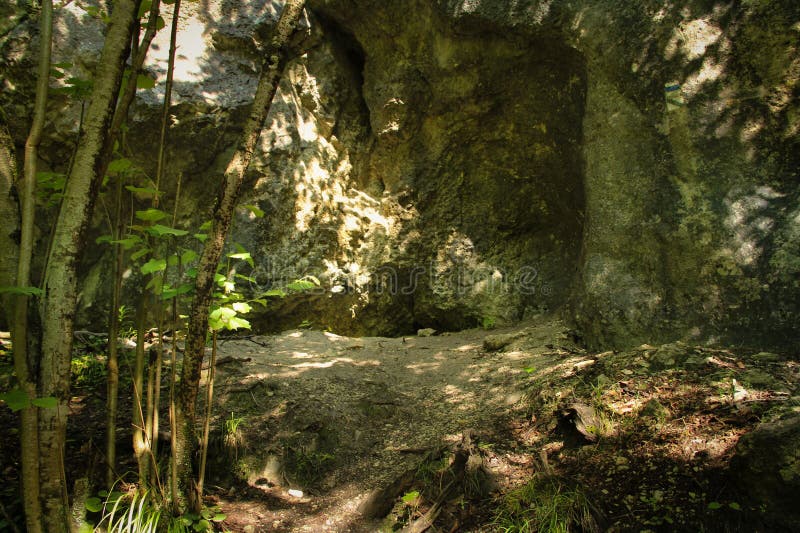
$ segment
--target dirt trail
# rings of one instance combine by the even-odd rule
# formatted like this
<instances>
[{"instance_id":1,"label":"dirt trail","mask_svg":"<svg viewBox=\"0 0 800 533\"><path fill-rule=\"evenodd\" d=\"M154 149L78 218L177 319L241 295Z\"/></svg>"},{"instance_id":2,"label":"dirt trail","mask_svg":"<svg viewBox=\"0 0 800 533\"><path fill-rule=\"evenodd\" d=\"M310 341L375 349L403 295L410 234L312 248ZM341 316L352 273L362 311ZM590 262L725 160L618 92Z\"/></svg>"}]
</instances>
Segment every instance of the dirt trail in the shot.
<instances>
[{"instance_id":1,"label":"dirt trail","mask_svg":"<svg viewBox=\"0 0 800 533\"><path fill-rule=\"evenodd\" d=\"M507 430L506 424L515 408L520 410L526 370L534 356L567 342L563 324L555 319L506 330L473 330L451 334L397 338L349 338L319 331L297 330L274 336L258 336L221 342L216 383L219 427L225 427L222 418L242 419L235 438L227 437L218 470L236 468L248 478L249 488L228 490L224 480L219 481L217 493L230 518L226 523L233 531L375 531L380 523L364 520L357 509L371 491L386 486L407 470L418 465L425 452L460 439L465 430L471 429L489 443ZM514 338L524 335L529 345L525 351L487 352L483 346L486 338ZM288 490L302 490L303 497L292 496Z\"/></svg>"}]
</instances>

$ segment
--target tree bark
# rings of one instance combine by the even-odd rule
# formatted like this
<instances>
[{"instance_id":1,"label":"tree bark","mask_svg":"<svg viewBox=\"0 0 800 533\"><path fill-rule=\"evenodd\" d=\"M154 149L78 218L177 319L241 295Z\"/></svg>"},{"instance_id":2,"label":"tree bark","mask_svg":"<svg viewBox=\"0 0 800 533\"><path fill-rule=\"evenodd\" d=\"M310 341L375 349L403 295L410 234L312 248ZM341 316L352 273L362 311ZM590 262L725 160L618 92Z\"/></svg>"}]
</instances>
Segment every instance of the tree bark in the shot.
<instances>
[{"instance_id":1,"label":"tree bark","mask_svg":"<svg viewBox=\"0 0 800 533\"><path fill-rule=\"evenodd\" d=\"M86 232L103 175L99 173L103 157L103 149L116 105L126 60L129 54L132 30L137 17L140 0L117 0L114 5L84 124L84 134L76 151L74 163L68 177L45 271L44 296L41 301L42 333L39 392L42 396L58 398L57 408L41 410L39 420L40 479L45 527L50 532L68 531L67 494L64 472L64 454L67 406L69 398L70 364L77 294L77 260L84 246Z\"/></svg>"},{"instance_id":2,"label":"tree bark","mask_svg":"<svg viewBox=\"0 0 800 533\"><path fill-rule=\"evenodd\" d=\"M50 74L53 11L52 0L43 0L40 18L40 48L33 121L25 146L23 178L18 187L20 198L20 242L16 278L16 285L24 287L31 285L31 264L34 242L36 178L39 146L44 125ZM39 409L30 404L21 411L20 443L22 468L23 499L28 531L41 531L43 518L40 497L38 442ZM37 395L35 363L28 349L28 324L29 298L26 294L16 295L12 332L14 348L14 367L20 386L32 400Z\"/></svg>"},{"instance_id":3,"label":"tree bark","mask_svg":"<svg viewBox=\"0 0 800 533\"><path fill-rule=\"evenodd\" d=\"M208 327L208 318L212 297L214 277L222 252L245 173L251 159L285 66L288 60L288 44L302 13L305 0L287 0L268 46L252 108L245 125L236 150L225 171L212 216L212 225L199 262L187 334L186 347L176 403L176 457L179 487L182 494L187 497L189 506L194 510L198 510L201 504L194 479L193 458L197 444L195 418L201 368Z\"/></svg>"},{"instance_id":4,"label":"tree bark","mask_svg":"<svg viewBox=\"0 0 800 533\"><path fill-rule=\"evenodd\" d=\"M8 130L4 113L0 109L0 220L4 221L3 227L0 231L0 250L4 250L0 257L0 286L10 287L16 285L16 273L18 266L19 242L19 205L16 196L15 186L17 179L17 169L15 143ZM3 314L0 318L0 322L10 327L13 321L13 295L5 293L0 295L0 304Z\"/></svg>"}]
</instances>

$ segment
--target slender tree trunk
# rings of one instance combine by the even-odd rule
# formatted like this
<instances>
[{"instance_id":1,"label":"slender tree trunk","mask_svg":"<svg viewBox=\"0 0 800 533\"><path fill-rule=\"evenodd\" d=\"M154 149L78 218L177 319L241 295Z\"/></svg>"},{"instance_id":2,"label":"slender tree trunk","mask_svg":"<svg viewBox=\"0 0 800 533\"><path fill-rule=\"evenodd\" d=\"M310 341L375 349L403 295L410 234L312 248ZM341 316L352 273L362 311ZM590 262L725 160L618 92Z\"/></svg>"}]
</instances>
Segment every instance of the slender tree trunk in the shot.
<instances>
[{"instance_id":1,"label":"slender tree trunk","mask_svg":"<svg viewBox=\"0 0 800 533\"><path fill-rule=\"evenodd\" d=\"M179 384L176 407L176 458L180 491L189 498L189 506L197 511L201 504L194 479L193 457L197 442L195 427L196 403L207 331L209 310L212 298L214 276L223 248L246 169L250 162L259 136L288 58L288 44L302 13L305 0L287 0L264 55L266 59L262 69L252 109L246 122L237 148L225 172L212 216L212 228L206 241L199 263L188 329L181 379Z\"/></svg>"},{"instance_id":2,"label":"slender tree trunk","mask_svg":"<svg viewBox=\"0 0 800 533\"><path fill-rule=\"evenodd\" d=\"M209 366L207 381L206 408L203 424L203 433L201 441L201 457L197 487L198 497L202 499L209 441L210 429L210 424L212 416L213 396L213 392L215 376L215 370L217 351L217 333L215 330L212 334L212 351Z\"/></svg>"},{"instance_id":3,"label":"slender tree trunk","mask_svg":"<svg viewBox=\"0 0 800 533\"><path fill-rule=\"evenodd\" d=\"M136 324L137 336L135 352L135 360L133 372L132 433L134 454L137 461L139 474L139 484L144 487L147 485L149 468L148 448L149 440L146 430L146 421L145 409L142 403L143 397L145 362L145 349L144 345L146 329L146 302L149 295L145 293L140 296L140 301L137 306L136 317Z\"/></svg>"},{"instance_id":4,"label":"slender tree trunk","mask_svg":"<svg viewBox=\"0 0 800 533\"><path fill-rule=\"evenodd\" d=\"M21 214L21 228L16 285L25 287L31 284L30 269L34 243L35 197L38 150L44 125L50 74L53 8L51 0L43 0L40 18L40 50L33 121L25 147L23 179L19 187ZM40 497L38 444L39 440L39 417L38 408L32 405L22 409L20 438L22 467L23 499L28 531L41 531L43 518ZM22 389L32 398L37 397L36 368L32 357L28 350L28 324L29 298L25 295L17 295L14 308L13 333L15 373Z\"/></svg>"},{"instance_id":5,"label":"slender tree trunk","mask_svg":"<svg viewBox=\"0 0 800 533\"><path fill-rule=\"evenodd\" d=\"M118 402L119 369L118 362L119 310L121 296L122 274L124 252L118 243L114 248L115 259L114 282L109 329L109 338L107 372L107 417L106 456L107 462L106 483L109 489L115 484L116 444L116 426ZM151 5L147 26L141 44L138 41L138 20L134 23L131 40L133 59L128 82L113 117L106 141L104 145L99 174L103 177L110 161L114 143L127 117L128 110L135 97L136 89L136 80L146 57L146 54L155 35L161 0L155 0ZM116 226L113 232L116 240L120 239L125 226L122 218L121 195L122 185L121 180L117 185L116 207L117 215Z\"/></svg>"},{"instance_id":6,"label":"slender tree trunk","mask_svg":"<svg viewBox=\"0 0 800 533\"><path fill-rule=\"evenodd\" d=\"M124 252L121 245L115 243L114 248L115 263L114 268L114 280L109 329L107 371L107 395L106 460L107 465L106 476L106 486L110 491L116 480L116 429L118 409L119 374L118 350L119 346L120 320L119 316L123 270ZM121 239L124 231L124 221L122 203L122 182L118 181L115 202L116 219L113 233L115 241Z\"/></svg>"},{"instance_id":7,"label":"slender tree trunk","mask_svg":"<svg viewBox=\"0 0 800 533\"><path fill-rule=\"evenodd\" d=\"M103 147L116 105L126 60L129 53L132 28L137 16L140 0L117 0L112 11L103 49L94 80L93 90L84 125L84 134L76 152L75 161L68 178L45 271L44 296L41 303L42 332L39 392L42 396L57 398L57 408L40 410L39 422L40 482L46 529L51 532L67 531L69 526L67 514L66 487L64 476L64 454L66 427L67 403L69 399L70 365L77 295L77 260L84 247L86 231L103 176L99 172L103 157Z\"/></svg>"}]
</instances>

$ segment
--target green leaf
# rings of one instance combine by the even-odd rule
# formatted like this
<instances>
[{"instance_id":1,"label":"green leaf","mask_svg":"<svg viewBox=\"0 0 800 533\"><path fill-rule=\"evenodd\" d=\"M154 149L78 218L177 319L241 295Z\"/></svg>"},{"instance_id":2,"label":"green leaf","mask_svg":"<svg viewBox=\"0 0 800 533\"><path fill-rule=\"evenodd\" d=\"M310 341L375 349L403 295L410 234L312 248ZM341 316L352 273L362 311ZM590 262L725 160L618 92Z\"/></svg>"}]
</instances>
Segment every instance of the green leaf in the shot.
<instances>
[{"instance_id":1,"label":"green leaf","mask_svg":"<svg viewBox=\"0 0 800 533\"><path fill-rule=\"evenodd\" d=\"M192 267L188 269L187 269L185 273L184 274L187 278L191 279L195 279L196 278L198 273L198 269L196 267Z\"/></svg>"},{"instance_id":2,"label":"green leaf","mask_svg":"<svg viewBox=\"0 0 800 533\"><path fill-rule=\"evenodd\" d=\"M741 506L736 502L731 502L727 505L732 509L737 511L741 511Z\"/></svg>"},{"instance_id":3,"label":"green leaf","mask_svg":"<svg viewBox=\"0 0 800 533\"><path fill-rule=\"evenodd\" d=\"M212 527L209 521L205 519L202 519L193 525L193 529L198 532L206 531L210 529Z\"/></svg>"},{"instance_id":4,"label":"green leaf","mask_svg":"<svg viewBox=\"0 0 800 533\"><path fill-rule=\"evenodd\" d=\"M143 187L137 187L128 185L124 188L129 191L137 194L150 195L157 195L161 192L153 188Z\"/></svg>"},{"instance_id":5,"label":"green leaf","mask_svg":"<svg viewBox=\"0 0 800 533\"><path fill-rule=\"evenodd\" d=\"M165 270L167 265L165 259L155 259L155 258L148 261L148 262L141 266L141 272L146 275Z\"/></svg>"},{"instance_id":6,"label":"green leaf","mask_svg":"<svg viewBox=\"0 0 800 533\"><path fill-rule=\"evenodd\" d=\"M123 158L112 161L108 166L108 173L113 174L118 174L126 171L130 169L133 164L131 160L126 158Z\"/></svg>"},{"instance_id":7,"label":"green leaf","mask_svg":"<svg viewBox=\"0 0 800 533\"><path fill-rule=\"evenodd\" d=\"M165 235L180 236L184 236L188 234L188 231L169 227L158 224L156 224L146 229L147 232L157 237L160 237Z\"/></svg>"},{"instance_id":8,"label":"green leaf","mask_svg":"<svg viewBox=\"0 0 800 533\"><path fill-rule=\"evenodd\" d=\"M216 523L223 522L227 517L225 514L221 513L217 513L210 519L214 522L218 522Z\"/></svg>"},{"instance_id":9,"label":"green leaf","mask_svg":"<svg viewBox=\"0 0 800 533\"><path fill-rule=\"evenodd\" d=\"M51 64L52 67L60 69L68 69L73 67L73 63L69 62L57 62L59 63L55 63Z\"/></svg>"},{"instance_id":10,"label":"green leaf","mask_svg":"<svg viewBox=\"0 0 800 533\"><path fill-rule=\"evenodd\" d=\"M21 286L12 286L10 287L0 287L0 294L5 293L10 294L32 296L42 296L45 292L43 290L37 287L29 286L19 287Z\"/></svg>"},{"instance_id":11,"label":"green leaf","mask_svg":"<svg viewBox=\"0 0 800 533\"><path fill-rule=\"evenodd\" d=\"M256 279L254 278L237 273L233 275L235 278L240 279L247 281L251 283L256 283Z\"/></svg>"},{"instance_id":12,"label":"green leaf","mask_svg":"<svg viewBox=\"0 0 800 533\"><path fill-rule=\"evenodd\" d=\"M43 397L41 398L34 398L31 402L33 405L42 408L56 408L58 404L57 398L53 397Z\"/></svg>"},{"instance_id":13,"label":"green leaf","mask_svg":"<svg viewBox=\"0 0 800 533\"><path fill-rule=\"evenodd\" d=\"M184 266L185 265L191 262L196 259L198 255L195 251L191 250L186 250L181 256L181 262Z\"/></svg>"},{"instance_id":14,"label":"green leaf","mask_svg":"<svg viewBox=\"0 0 800 533\"><path fill-rule=\"evenodd\" d=\"M523 369L525 370L524 371L529 374L533 373L535 371L535 367L527 367Z\"/></svg>"},{"instance_id":15,"label":"green leaf","mask_svg":"<svg viewBox=\"0 0 800 533\"><path fill-rule=\"evenodd\" d=\"M119 240L111 241L112 244L118 244L122 246L124 250L129 250L141 242L141 238L135 235Z\"/></svg>"},{"instance_id":16,"label":"green leaf","mask_svg":"<svg viewBox=\"0 0 800 533\"><path fill-rule=\"evenodd\" d=\"M183 284L176 288L168 288L163 290L161 295L162 300L167 300L190 292L194 289L194 285L190 284Z\"/></svg>"},{"instance_id":17,"label":"green leaf","mask_svg":"<svg viewBox=\"0 0 800 533\"><path fill-rule=\"evenodd\" d=\"M311 289L315 288L317 286L313 282L306 280L297 280L288 284L287 287L290 290L296 292L302 292Z\"/></svg>"},{"instance_id":18,"label":"green leaf","mask_svg":"<svg viewBox=\"0 0 800 533\"><path fill-rule=\"evenodd\" d=\"M274 297L283 298L287 296L287 295L283 290L279 289L272 289L262 294L261 297Z\"/></svg>"},{"instance_id":19,"label":"green leaf","mask_svg":"<svg viewBox=\"0 0 800 533\"><path fill-rule=\"evenodd\" d=\"M416 502L420 495L421 494L417 491L411 491L407 493L402 497L403 502L408 504L412 504Z\"/></svg>"},{"instance_id":20,"label":"green leaf","mask_svg":"<svg viewBox=\"0 0 800 533\"><path fill-rule=\"evenodd\" d=\"M151 78L144 74L139 74L137 77L136 85L138 89L151 89L155 87L155 79Z\"/></svg>"},{"instance_id":21,"label":"green leaf","mask_svg":"<svg viewBox=\"0 0 800 533\"><path fill-rule=\"evenodd\" d=\"M199 230L202 231L207 231L211 229L212 227L212 223L211 221L207 221L200 226Z\"/></svg>"},{"instance_id":22,"label":"green leaf","mask_svg":"<svg viewBox=\"0 0 800 533\"><path fill-rule=\"evenodd\" d=\"M245 319L238 317L234 317L229 320L228 324L227 329L233 330L242 329L251 329L251 324Z\"/></svg>"},{"instance_id":23,"label":"green leaf","mask_svg":"<svg viewBox=\"0 0 800 533\"><path fill-rule=\"evenodd\" d=\"M209 314L209 326L212 330L217 331L227 328L227 325L231 319L235 317L236 313L234 310L226 307L221 307L216 309Z\"/></svg>"},{"instance_id":24,"label":"green leaf","mask_svg":"<svg viewBox=\"0 0 800 533\"><path fill-rule=\"evenodd\" d=\"M135 261L143 257L148 253L151 251L149 247L144 247L131 254L131 261Z\"/></svg>"},{"instance_id":25,"label":"green leaf","mask_svg":"<svg viewBox=\"0 0 800 533\"><path fill-rule=\"evenodd\" d=\"M264 211L254 205L244 205L246 206L242 206L249 211L257 218L263 218L265 215Z\"/></svg>"},{"instance_id":26,"label":"green leaf","mask_svg":"<svg viewBox=\"0 0 800 533\"><path fill-rule=\"evenodd\" d=\"M0 394L0 400L5 401L8 407L14 412L27 408L30 404L30 400L26 392L17 388L4 393Z\"/></svg>"},{"instance_id":27,"label":"green leaf","mask_svg":"<svg viewBox=\"0 0 800 533\"><path fill-rule=\"evenodd\" d=\"M158 16L156 20L156 31L159 31L164 28L166 24L165 21L162 16Z\"/></svg>"},{"instance_id":28,"label":"green leaf","mask_svg":"<svg viewBox=\"0 0 800 533\"><path fill-rule=\"evenodd\" d=\"M194 237L199 240L199 241L204 243L207 240L208 236L209 235L201 233L198 233L194 234Z\"/></svg>"},{"instance_id":29,"label":"green leaf","mask_svg":"<svg viewBox=\"0 0 800 533\"><path fill-rule=\"evenodd\" d=\"M100 512L102 509L102 502L100 498L96 497L91 497L86 499L85 503L85 507L87 511L94 513Z\"/></svg>"},{"instance_id":30,"label":"green leaf","mask_svg":"<svg viewBox=\"0 0 800 533\"><path fill-rule=\"evenodd\" d=\"M155 222L161 220L169 215L165 212L158 209L151 208L146 210L140 211L136 211L136 218L145 221L150 221Z\"/></svg>"},{"instance_id":31,"label":"green leaf","mask_svg":"<svg viewBox=\"0 0 800 533\"><path fill-rule=\"evenodd\" d=\"M145 289L148 290L153 289L153 292L157 294L161 293L161 289L163 280L161 276L153 276L147 284L146 283Z\"/></svg>"},{"instance_id":32,"label":"green leaf","mask_svg":"<svg viewBox=\"0 0 800 533\"><path fill-rule=\"evenodd\" d=\"M251 267L254 267L254 262L249 252L241 252L237 253L231 253L226 256L233 259L238 259L246 261Z\"/></svg>"},{"instance_id":33,"label":"green leaf","mask_svg":"<svg viewBox=\"0 0 800 533\"><path fill-rule=\"evenodd\" d=\"M113 242L112 241L113 237L110 235L103 235L95 239L96 244L100 244Z\"/></svg>"},{"instance_id":34,"label":"green leaf","mask_svg":"<svg viewBox=\"0 0 800 533\"><path fill-rule=\"evenodd\" d=\"M708 504L708 509L712 510L716 510L721 508L722 506L720 503L716 502L712 502Z\"/></svg>"},{"instance_id":35,"label":"green leaf","mask_svg":"<svg viewBox=\"0 0 800 533\"><path fill-rule=\"evenodd\" d=\"M232 306L234 310L238 313L241 313L245 314L251 311L252 307L248 304L245 302L235 302Z\"/></svg>"}]
</instances>

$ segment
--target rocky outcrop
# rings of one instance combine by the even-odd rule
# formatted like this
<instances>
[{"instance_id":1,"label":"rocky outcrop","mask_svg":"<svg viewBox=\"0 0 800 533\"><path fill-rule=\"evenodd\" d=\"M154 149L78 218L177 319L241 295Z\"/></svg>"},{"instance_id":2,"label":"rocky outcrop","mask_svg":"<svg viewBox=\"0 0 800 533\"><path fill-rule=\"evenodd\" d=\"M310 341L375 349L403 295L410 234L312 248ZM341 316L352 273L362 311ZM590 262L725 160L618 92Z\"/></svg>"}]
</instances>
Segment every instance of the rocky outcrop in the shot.
<instances>
[{"instance_id":1,"label":"rocky outcrop","mask_svg":"<svg viewBox=\"0 0 800 533\"><path fill-rule=\"evenodd\" d=\"M278 329L304 321L346 333L398 334L428 327L443 330L510 322L558 308L573 320L586 343L595 346L628 346L647 341L728 339L774 345L797 340L800 209L798 205L798 80L800 76L800 7L788 0L712 6L700 2L652 3L448 0L397 3L372 0L311 0L299 57L288 68L250 171L251 193L246 201L266 212L261 220L242 209L231 238L252 252L255 262L249 289L256 293L308 274L321 279L323 290L281 301L254 321L260 329ZM182 218L186 228L201 223L257 79L259 44L281 6L258 0L224 13L218 3L190 4L182 22L169 176L183 175ZM152 174L157 108L165 68L166 36L147 67L159 83L142 94L127 139L144 179ZM23 138L31 69L30 39L22 26L5 37L2 73L17 90L2 97L19 118L12 128L19 143ZM92 71L94 36L100 24L71 4L60 11L58 60L71 58L73 75ZM54 100L46 167L63 169L73 141L81 102L63 96ZM88 257L85 303L101 301L103 262Z\"/></svg>"}]
</instances>

